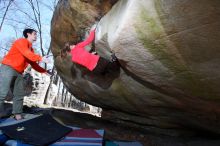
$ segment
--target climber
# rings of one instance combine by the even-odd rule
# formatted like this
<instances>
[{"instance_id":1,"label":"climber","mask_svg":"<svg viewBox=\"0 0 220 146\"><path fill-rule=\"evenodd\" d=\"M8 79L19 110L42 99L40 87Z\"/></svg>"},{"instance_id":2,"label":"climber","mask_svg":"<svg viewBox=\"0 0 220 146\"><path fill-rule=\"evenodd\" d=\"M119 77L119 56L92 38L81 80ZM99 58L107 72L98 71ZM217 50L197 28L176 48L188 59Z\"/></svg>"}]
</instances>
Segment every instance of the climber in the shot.
<instances>
[{"instance_id":1,"label":"climber","mask_svg":"<svg viewBox=\"0 0 220 146\"><path fill-rule=\"evenodd\" d=\"M105 74L108 69L108 65L109 66L112 64L117 63L117 59L114 53L112 53L110 61L96 54L98 53L94 52L88 52L85 48L85 46L89 45L94 39L95 37L95 30L97 29L93 29L90 33L87 39L82 42L78 43L79 44L74 45L67 43L66 43L64 48L61 51L61 57L63 57L65 56L65 52L70 52L72 56L72 61L85 67L89 70L96 73L100 73Z\"/></svg>"},{"instance_id":2,"label":"climber","mask_svg":"<svg viewBox=\"0 0 220 146\"><path fill-rule=\"evenodd\" d=\"M12 45L12 46L8 52L4 57L1 62L2 64L0 67L0 118L5 117L3 116L8 116L9 113L6 112L4 108L4 101L7 94L10 89L11 85L12 86L14 87L13 92L14 97L13 100L12 114L14 114L15 119L18 120L22 119L23 105L23 99L25 95L24 88L24 82L22 74L29 64L37 71L41 73L47 73L47 70L44 69L40 67L36 62L41 61L45 63L49 63L50 61L47 56L42 57L39 55L35 54L31 44L37 40L37 31L33 29L27 29L23 30L23 34L24 38L17 39Z\"/></svg>"}]
</instances>

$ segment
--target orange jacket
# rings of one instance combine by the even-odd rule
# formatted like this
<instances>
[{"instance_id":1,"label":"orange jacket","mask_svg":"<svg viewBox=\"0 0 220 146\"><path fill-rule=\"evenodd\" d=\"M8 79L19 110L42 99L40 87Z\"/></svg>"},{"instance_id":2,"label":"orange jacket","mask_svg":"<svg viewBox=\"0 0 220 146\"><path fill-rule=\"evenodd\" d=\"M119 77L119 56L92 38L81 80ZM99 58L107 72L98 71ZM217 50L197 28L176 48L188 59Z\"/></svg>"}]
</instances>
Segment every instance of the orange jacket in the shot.
<instances>
[{"instance_id":1,"label":"orange jacket","mask_svg":"<svg viewBox=\"0 0 220 146\"><path fill-rule=\"evenodd\" d=\"M43 73L47 71L41 67L35 62L43 60L41 59L43 58L39 55L35 54L33 49L32 47L32 43L30 43L27 39L23 38L21 38L17 40L12 44L12 46L9 51L4 57L2 61L2 65L3 64L10 66L14 69L20 73L23 73L26 68L28 65L29 64L37 71Z\"/></svg>"}]
</instances>

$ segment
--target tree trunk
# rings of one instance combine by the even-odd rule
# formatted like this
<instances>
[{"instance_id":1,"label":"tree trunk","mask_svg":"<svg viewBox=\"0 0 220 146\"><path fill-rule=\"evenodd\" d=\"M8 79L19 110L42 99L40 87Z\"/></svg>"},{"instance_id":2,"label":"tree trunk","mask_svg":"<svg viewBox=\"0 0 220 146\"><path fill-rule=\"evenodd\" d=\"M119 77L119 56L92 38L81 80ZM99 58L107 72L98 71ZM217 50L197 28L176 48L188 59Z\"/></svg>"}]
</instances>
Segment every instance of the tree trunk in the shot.
<instances>
[{"instance_id":1,"label":"tree trunk","mask_svg":"<svg viewBox=\"0 0 220 146\"><path fill-rule=\"evenodd\" d=\"M58 93L56 98L55 99L55 100L56 105L60 96L60 90L61 84L61 80L62 79L58 78L59 85L58 86Z\"/></svg>"},{"instance_id":2,"label":"tree trunk","mask_svg":"<svg viewBox=\"0 0 220 146\"><path fill-rule=\"evenodd\" d=\"M64 95L65 89L63 84L62 93L62 94L61 98L62 96L61 100L63 104L64 102Z\"/></svg>"},{"instance_id":3,"label":"tree trunk","mask_svg":"<svg viewBox=\"0 0 220 146\"><path fill-rule=\"evenodd\" d=\"M50 82L48 87L46 93L43 104L46 104L47 103L47 99L49 94L49 92L51 88L51 86L53 82L53 76L54 75L50 76ZM52 70L52 74L54 71L54 67Z\"/></svg>"}]
</instances>

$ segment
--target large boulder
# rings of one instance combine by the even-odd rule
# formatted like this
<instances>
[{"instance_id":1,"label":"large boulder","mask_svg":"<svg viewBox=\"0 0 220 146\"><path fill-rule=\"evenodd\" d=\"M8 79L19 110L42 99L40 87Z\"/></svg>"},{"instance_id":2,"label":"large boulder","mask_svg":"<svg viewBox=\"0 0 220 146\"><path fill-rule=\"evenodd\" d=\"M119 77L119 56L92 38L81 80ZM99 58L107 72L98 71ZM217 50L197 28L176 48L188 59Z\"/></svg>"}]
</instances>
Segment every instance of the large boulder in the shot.
<instances>
[{"instance_id":1,"label":"large boulder","mask_svg":"<svg viewBox=\"0 0 220 146\"><path fill-rule=\"evenodd\" d=\"M179 134L187 129L200 129L219 134L220 128L218 118L220 118L220 91L218 88L220 85L220 68L219 64L220 60L220 41L218 40L220 37L220 1L216 0L209 1L205 0L198 1L180 0L182 1L168 0L110 0L105 2L96 0L91 1L79 0L60 0L55 10L52 22L51 33L52 37L51 48L55 58L55 65L65 84L73 95L82 100L98 107L102 107L103 111L102 117L117 122L123 122L129 126L134 126L143 129L166 134ZM97 53L109 60L112 51L115 53L119 61L118 65L113 68L111 72L101 75L92 73L83 67L72 62L70 55L62 59L59 52L67 41L78 42L85 38L88 29L96 22L99 22L96 32L95 46Z\"/></svg>"}]
</instances>

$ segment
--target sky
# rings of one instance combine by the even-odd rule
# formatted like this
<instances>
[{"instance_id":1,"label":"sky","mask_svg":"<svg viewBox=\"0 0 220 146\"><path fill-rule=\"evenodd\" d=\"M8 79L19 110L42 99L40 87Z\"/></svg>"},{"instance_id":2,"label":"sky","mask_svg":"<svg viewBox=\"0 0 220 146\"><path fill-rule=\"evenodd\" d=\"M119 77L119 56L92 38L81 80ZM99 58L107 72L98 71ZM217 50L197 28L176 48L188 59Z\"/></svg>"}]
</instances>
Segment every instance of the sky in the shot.
<instances>
[{"instance_id":1,"label":"sky","mask_svg":"<svg viewBox=\"0 0 220 146\"><path fill-rule=\"evenodd\" d=\"M1 31L0 32L0 56L3 56L7 51L1 48L3 47L9 49L12 41L21 37L24 37L22 36L22 32L29 24L32 28L36 29L36 25L33 24L30 18L29 18L21 12L17 10L18 8L25 12L26 12L31 15L32 14L32 10L31 10L29 5L24 1L26 0L14 0L7 14ZM43 38L43 47L45 48L49 48L50 42L50 25L53 13L53 11L49 9L45 6L41 4L40 7L41 18L42 22ZM3 12L5 12L5 8L3 9L4 2L0 1L0 10L1 8L0 17L0 23L2 20ZM33 44L34 48L38 48L39 40L39 36L37 42ZM53 0L47 0L47 4L51 4L52 5ZM43 0L39 0L39 2L46 2Z\"/></svg>"}]
</instances>

